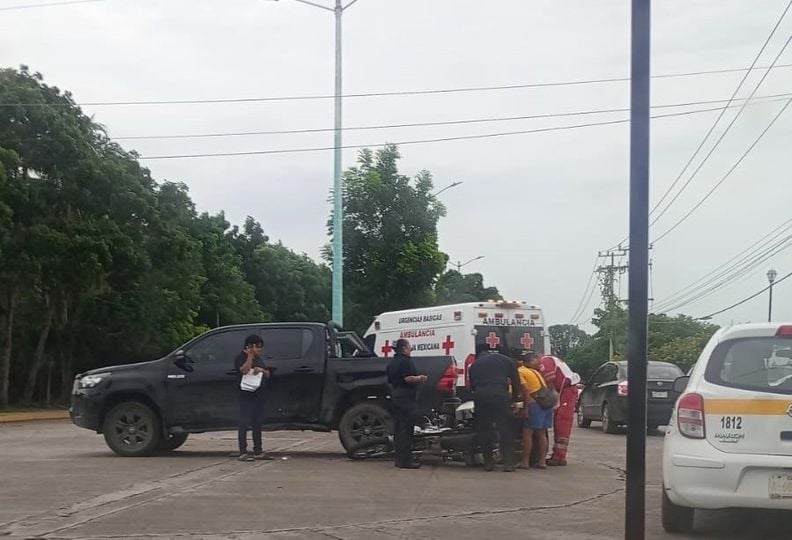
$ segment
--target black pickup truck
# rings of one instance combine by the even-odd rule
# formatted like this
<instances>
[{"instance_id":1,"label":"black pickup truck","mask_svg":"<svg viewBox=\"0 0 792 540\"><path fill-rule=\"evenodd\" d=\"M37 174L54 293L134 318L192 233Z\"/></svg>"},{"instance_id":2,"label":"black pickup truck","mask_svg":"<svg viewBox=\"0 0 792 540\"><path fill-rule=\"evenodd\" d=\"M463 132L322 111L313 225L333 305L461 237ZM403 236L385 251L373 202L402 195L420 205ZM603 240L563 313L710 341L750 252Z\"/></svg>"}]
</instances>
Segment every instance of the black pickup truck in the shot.
<instances>
[{"instance_id":1,"label":"black pickup truck","mask_svg":"<svg viewBox=\"0 0 792 540\"><path fill-rule=\"evenodd\" d=\"M109 448L121 456L142 456L175 449L184 443L190 433L236 429L239 386L239 373L234 369L233 358L241 351L246 335L257 334L265 341L264 362L275 369L265 389L264 412L264 430L287 430L338 431L344 449L368 438L384 436L392 431L388 387L385 374L387 360L377 357L356 334L344 331L332 323L265 323L221 327L202 334L161 359L140 363L105 367L76 375L73 387L70 414L75 425L102 433ZM420 357L414 359L418 371L430 377L418 393L419 408L426 412L438 407L455 391L456 367L451 357Z\"/></svg>"}]
</instances>

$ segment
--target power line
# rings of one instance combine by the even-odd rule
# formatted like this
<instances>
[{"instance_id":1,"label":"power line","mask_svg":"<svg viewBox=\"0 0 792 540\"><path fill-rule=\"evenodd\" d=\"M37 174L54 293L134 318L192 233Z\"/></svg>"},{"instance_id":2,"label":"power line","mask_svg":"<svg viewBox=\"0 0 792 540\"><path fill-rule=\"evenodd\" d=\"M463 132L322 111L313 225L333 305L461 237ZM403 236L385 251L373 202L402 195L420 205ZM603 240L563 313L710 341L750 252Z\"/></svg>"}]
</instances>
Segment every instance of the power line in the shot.
<instances>
[{"instance_id":1,"label":"power line","mask_svg":"<svg viewBox=\"0 0 792 540\"><path fill-rule=\"evenodd\" d=\"M345 99L358 98L426 95L496 91L553 87L576 86L630 81L630 77L617 77L615 78L606 78L536 83L450 88L404 91L386 91L345 94L340 97ZM81 106L135 106L168 105L219 104L318 100L335 99L334 95L298 95L233 98L156 100L99 101L78 103ZM654 79L676 78L705 75L731 73L747 71L751 68L732 68L726 69L712 70L654 75ZM67 104L17 103L7 103L0 106L69 106ZM775 65L775 69L792 67L791 63Z\"/></svg>"},{"instance_id":2,"label":"power line","mask_svg":"<svg viewBox=\"0 0 792 540\"><path fill-rule=\"evenodd\" d=\"M596 274L596 269L598 265L599 256L595 258L593 267L590 274L589 279L579 303L578 306L569 320L570 324L574 324L574 321L576 321L583 306L590 288L593 280Z\"/></svg>"},{"instance_id":3,"label":"power line","mask_svg":"<svg viewBox=\"0 0 792 540\"><path fill-rule=\"evenodd\" d=\"M710 319L713 317L740 305L758 296L768 290L771 286L775 286L792 276L792 271L781 278L776 280L773 284L766 287L746 298L728 307L699 318L700 319Z\"/></svg>"},{"instance_id":4,"label":"power line","mask_svg":"<svg viewBox=\"0 0 792 540\"><path fill-rule=\"evenodd\" d=\"M786 110L792 102L790 98L779 111L767 126L727 172L723 176L717 184L688 212L672 226L654 240L653 244L661 240L677 228L684 222L722 185L743 161Z\"/></svg>"},{"instance_id":5,"label":"power line","mask_svg":"<svg viewBox=\"0 0 792 540\"><path fill-rule=\"evenodd\" d=\"M715 143L694 171L690 177L668 204L653 220L650 225L654 225L668 210L684 191L697 175L714 152L718 147L737 120L741 115L747 105L766 78L769 73L769 69L764 74L747 99L718 138ZM774 63L779 59L792 39L792 33L774 60ZM725 109L721 113L720 117L725 113ZM792 5L792 1L788 4Z\"/></svg>"},{"instance_id":6,"label":"power line","mask_svg":"<svg viewBox=\"0 0 792 540\"><path fill-rule=\"evenodd\" d=\"M630 119L625 119L577 124L565 126L554 126L534 129L461 136L401 141L400 142L349 145L341 146L342 149L355 149L381 147L391 144L399 146L466 140L483 139L528 134L577 129L589 127L603 126L629 123ZM284 154L334 150L334 146L324 147L300 148L265 150L230 152L145 156L138 157L141 160L184 159L192 158L223 157ZM719 111L721 108L713 108L655 115L650 118L654 119L674 117L710 112Z\"/></svg>"},{"instance_id":7,"label":"power line","mask_svg":"<svg viewBox=\"0 0 792 540\"><path fill-rule=\"evenodd\" d=\"M718 116L675 180L655 205L650 213L654 213L661 205L664 200L668 196L690 166L716 128L726 111L725 107L724 110ZM792 0L789 2L756 55L748 70L746 71L729 99L729 105L735 99L740 90L764 52L781 23L792 5ZM742 111L741 109L721 136L722 138ZM655 220L656 221L666 211L674 201L672 201ZM764 80L764 76L756 87L751 95L752 96ZM684 186L677 195L683 191ZM745 103L750 102L750 98ZM691 180L696 173L694 172ZM706 157L702 162L706 161Z\"/></svg>"},{"instance_id":8,"label":"power line","mask_svg":"<svg viewBox=\"0 0 792 540\"><path fill-rule=\"evenodd\" d=\"M700 291L695 291L686 298L677 300L677 303L663 309L664 312L675 310L696 302L711 295L720 289L747 277L748 273L776 255L792 246L792 235L788 235L760 253L754 255L752 259L739 263L731 270L731 274L726 273L724 277L719 281L712 284Z\"/></svg>"},{"instance_id":9,"label":"power line","mask_svg":"<svg viewBox=\"0 0 792 540\"><path fill-rule=\"evenodd\" d=\"M0 7L0 11L6 11L30 9L78 4L94 3L106 1L104 0L67 0L60 2L53 2L34 4L26 4L3 7Z\"/></svg>"},{"instance_id":10,"label":"power line","mask_svg":"<svg viewBox=\"0 0 792 540\"><path fill-rule=\"evenodd\" d=\"M597 290L597 287L592 287L588 297L584 305L582 310L578 316L571 324L578 324L583 321L578 320L585 314L588 313L588 309L590 305L592 299Z\"/></svg>"},{"instance_id":11,"label":"power line","mask_svg":"<svg viewBox=\"0 0 792 540\"><path fill-rule=\"evenodd\" d=\"M536 119L567 117L624 112L628 112L630 108L611 108L609 109L586 110L504 117L494 117L440 121L343 127L342 131L354 131L436 126L457 125ZM303 128L299 129L256 131L218 132L207 133L119 136L111 137L115 140L159 140L234 137L249 136L316 133L331 132L336 128ZM700 105L725 103L730 100L710 100L658 105L651 107L656 109L671 108L677 108ZM753 104L771 103L784 98L792 97L792 92L758 97ZM733 108L740 106L728 104L727 107Z\"/></svg>"},{"instance_id":12,"label":"power line","mask_svg":"<svg viewBox=\"0 0 792 540\"><path fill-rule=\"evenodd\" d=\"M714 131L727 109L725 108L716 119L679 174L673 182L650 211L650 216L655 213L662 203L681 179ZM733 101L752 70L756 68L756 64L771 40L792 5L792 0L790 1L778 19L750 66L746 71L731 96L729 104ZM719 140L688 181L661 213L661 214L654 219L650 225L655 224L659 218L666 212L693 178L704 163L718 145L720 141L742 111L741 109L721 136ZM769 72L769 67L767 72L758 85L754 88L754 93ZM625 237L619 244L625 243L630 237ZM778 60L777 56L773 64Z\"/></svg>"},{"instance_id":13,"label":"power line","mask_svg":"<svg viewBox=\"0 0 792 540\"><path fill-rule=\"evenodd\" d=\"M698 291L699 287L709 280L718 279L732 271L735 267L741 264L778 237L788 231L792 226L792 217L759 239L753 242L746 248L739 253L706 274L702 276L685 287L679 290L658 302L660 310L664 311L665 306L669 306L678 301Z\"/></svg>"}]
</instances>

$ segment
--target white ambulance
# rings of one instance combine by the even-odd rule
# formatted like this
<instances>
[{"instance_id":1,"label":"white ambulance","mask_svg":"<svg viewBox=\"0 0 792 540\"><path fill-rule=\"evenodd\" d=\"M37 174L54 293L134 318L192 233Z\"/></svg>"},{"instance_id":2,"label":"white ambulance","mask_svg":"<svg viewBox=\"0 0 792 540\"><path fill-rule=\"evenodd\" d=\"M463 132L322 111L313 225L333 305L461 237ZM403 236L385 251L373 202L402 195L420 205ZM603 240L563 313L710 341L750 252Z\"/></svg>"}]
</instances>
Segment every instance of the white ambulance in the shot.
<instances>
[{"instance_id":1,"label":"white ambulance","mask_svg":"<svg viewBox=\"0 0 792 540\"><path fill-rule=\"evenodd\" d=\"M550 354L550 337L546 328L542 309L538 306L515 301L489 300L484 302L473 302L388 312L377 315L364 336L366 343L379 355L386 358L392 356L394 343L400 338L409 339L413 347L413 356L454 356L457 366L457 387L468 386L468 367L474 362L477 349L483 348L500 351L507 354L529 349L542 354Z\"/></svg>"}]
</instances>

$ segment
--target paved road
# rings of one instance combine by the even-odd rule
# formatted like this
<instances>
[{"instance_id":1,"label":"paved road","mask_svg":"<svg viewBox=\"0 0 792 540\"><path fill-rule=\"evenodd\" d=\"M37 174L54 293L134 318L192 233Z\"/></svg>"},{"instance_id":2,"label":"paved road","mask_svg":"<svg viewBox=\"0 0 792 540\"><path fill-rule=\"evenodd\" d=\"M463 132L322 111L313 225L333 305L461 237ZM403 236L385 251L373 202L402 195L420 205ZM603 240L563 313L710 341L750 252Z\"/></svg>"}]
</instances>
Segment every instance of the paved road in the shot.
<instances>
[{"instance_id":1,"label":"paved road","mask_svg":"<svg viewBox=\"0 0 792 540\"><path fill-rule=\"evenodd\" d=\"M279 459L271 462L240 463L226 456L234 449L235 437L232 433L194 435L180 450L168 456L134 459L114 457L98 436L64 422L0 424L0 537L193 539L312 539L379 540L398 538L438 538L460 540L488 538L622 539L624 487L623 477L624 435L604 435L595 429L574 432L572 458L567 468L506 474L466 468L460 464L436 464L417 471L399 470L386 461L353 462L344 458L335 434L284 432L268 435L267 444ZM790 539L792 513L746 512L699 512L694 535L673 537L662 532L659 521L659 468L662 434L653 434L648 442L647 539L684 538Z\"/></svg>"}]
</instances>

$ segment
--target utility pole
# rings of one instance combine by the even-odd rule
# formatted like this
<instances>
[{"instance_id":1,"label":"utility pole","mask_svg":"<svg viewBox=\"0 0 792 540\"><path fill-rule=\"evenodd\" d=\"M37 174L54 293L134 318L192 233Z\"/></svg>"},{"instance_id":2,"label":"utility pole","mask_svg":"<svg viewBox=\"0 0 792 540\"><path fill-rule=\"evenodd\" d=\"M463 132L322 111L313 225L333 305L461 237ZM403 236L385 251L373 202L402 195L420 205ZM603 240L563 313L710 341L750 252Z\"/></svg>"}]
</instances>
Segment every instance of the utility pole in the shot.
<instances>
[{"instance_id":1,"label":"utility pole","mask_svg":"<svg viewBox=\"0 0 792 540\"><path fill-rule=\"evenodd\" d=\"M610 259L610 264L602 265L597 268L596 272L601 275L600 280L603 290L603 298L607 297L610 300L620 300L616 294L614 284L617 276L626 272L630 268L626 265L616 264L615 259L619 257L629 256L629 249L620 247L598 252L599 258Z\"/></svg>"},{"instance_id":2,"label":"utility pole","mask_svg":"<svg viewBox=\"0 0 792 540\"><path fill-rule=\"evenodd\" d=\"M647 407L646 396L648 347L649 185L650 135L650 98L651 0L632 0L631 5L630 163L629 218L629 236L630 240L628 314L628 399L626 459L625 522L624 540L645 540L646 441Z\"/></svg>"}]
</instances>

